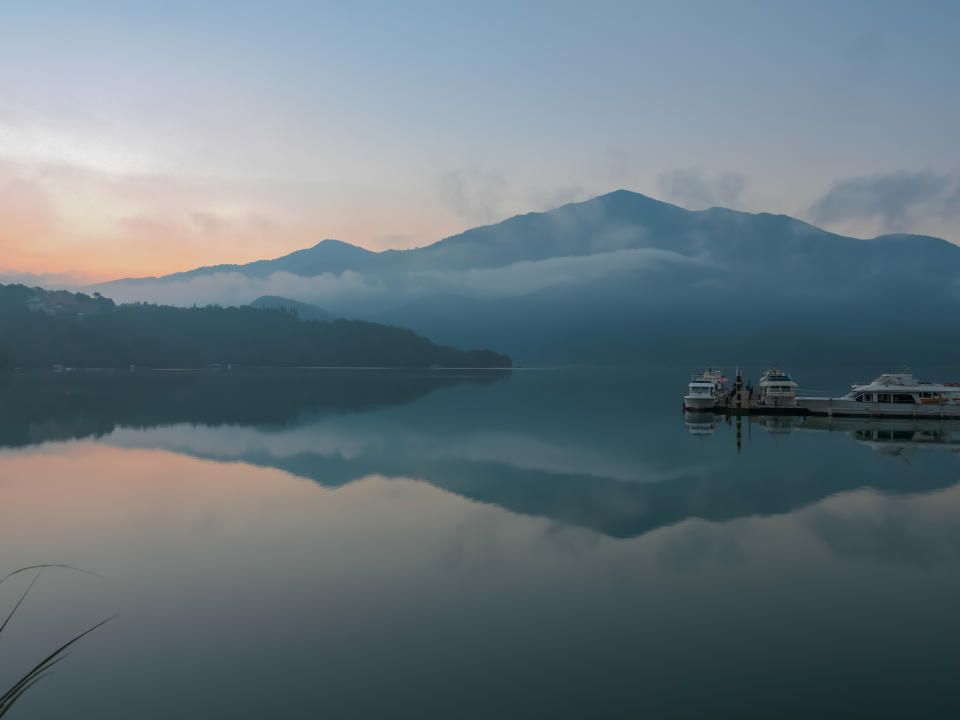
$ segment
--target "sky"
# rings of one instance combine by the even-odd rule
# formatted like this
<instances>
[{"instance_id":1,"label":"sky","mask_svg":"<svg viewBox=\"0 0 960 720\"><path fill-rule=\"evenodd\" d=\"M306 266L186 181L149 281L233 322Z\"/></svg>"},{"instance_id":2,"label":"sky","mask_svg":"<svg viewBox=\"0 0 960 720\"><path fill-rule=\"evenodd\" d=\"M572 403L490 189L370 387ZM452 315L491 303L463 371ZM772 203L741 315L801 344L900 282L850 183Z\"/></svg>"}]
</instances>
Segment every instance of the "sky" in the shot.
<instances>
[{"instance_id":1,"label":"sky","mask_svg":"<svg viewBox=\"0 0 960 720\"><path fill-rule=\"evenodd\" d=\"M203 265L275 257L331 237L375 250L425 245L468 228L626 188L697 210L715 205L792 215L838 232L866 237L888 232L926 232L960 244L960 42L960 2L482 2L139 2L0 2L0 277L52 282L157 275Z\"/></svg>"}]
</instances>

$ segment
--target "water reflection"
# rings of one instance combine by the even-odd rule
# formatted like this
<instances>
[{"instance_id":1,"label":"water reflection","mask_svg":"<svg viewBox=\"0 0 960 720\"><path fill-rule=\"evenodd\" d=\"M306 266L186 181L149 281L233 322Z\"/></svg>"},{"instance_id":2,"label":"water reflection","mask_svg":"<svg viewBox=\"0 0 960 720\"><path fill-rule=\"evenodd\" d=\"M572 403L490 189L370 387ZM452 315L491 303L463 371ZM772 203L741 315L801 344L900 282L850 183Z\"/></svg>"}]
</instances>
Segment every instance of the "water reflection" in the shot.
<instances>
[{"instance_id":1,"label":"water reflection","mask_svg":"<svg viewBox=\"0 0 960 720\"><path fill-rule=\"evenodd\" d=\"M95 570L108 578L85 595L66 587L57 605L37 605L34 633L51 617L70 625L118 608L122 616L84 648L84 658L23 708L21 717L167 718L458 717L956 716L953 688L960 660L955 608L960 597L960 492L956 454L918 451L909 464L869 451L855 429L743 422L739 456L735 422L711 422L712 436L691 436L677 416L674 392L638 375L517 373L498 379L412 377L384 380L353 374L247 381L187 379L124 392L78 385L5 390L0 407L0 541L10 564L56 559ZM25 629L2 649L9 654L39 641Z\"/></svg>"},{"instance_id":2,"label":"water reflection","mask_svg":"<svg viewBox=\"0 0 960 720\"><path fill-rule=\"evenodd\" d=\"M106 435L118 427L153 427L182 422L212 426L238 424L257 427L293 424L310 414L359 412L412 402L440 388L463 384L485 385L503 380L509 373L497 371L466 373L455 371L415 372L411 371L303 370L238 371L229 373L188 371L72 374L0 374L0 446L14 447L54 440Z\"/></svg>"},{"instance_id":3,"label":"water reflection","mask_svg":"<svg viewBox=\"0 0 960 720\"><path fill-rule=\"evenodd\" d=\"M715 521L788 512L829 496L865 485L898 494L948 487L956 481L955 468L927 461L928 472L919 477L892 464L867 467L853 448L817 439L822 435L882 438L884 429L791 416L729 417L684 413L688 441L668 422L658 395L635 383L635 376L580 375L317 372L228 377L224 374L191 374L135 380L128 378L46 384L40 392L28 385L8 387L2 400L17 412L3 414L0 443L12 446L89 436L114 447L169 451L201 459L278 469L329 487L343 487L371 475L415 478L452 493L520 513L591 529L614 537L632 537L694 517ZM947 435L914 430L911 437L942 441ZM834 433L799 433L807 430L842 431ZM742 455L730 456L734 443Z\"/></svg>"},{"instance_id":4,"label":"water reflection","mask_svg":"<svg viewBox=\"0 0 960 720\"><path fill-rule=\"evenodd\" d=\"M709 412L701 412L688 410L684 409L684 422L691 435L698 436L707 436L712 435L722 416Z\"/></svg>"},{"instance_id":5,"label":"water reflection","mask_svg":"<svg viewBox=\"0 0 960 720\"><path fill-rule=\"evenodd\" d=\"M955 453L960 452L960 421L942 420L863 419L845 418L807 417L803 424L804 429L846 433L861 443L880 453L904 457L919 451L941 449Z\"/></svg>"},{"instance_id":6,"label":"water reflection","mask_svg":"<svg viewBox=\"0 0 960 720\"><path fill-rule=\"evenodd\" d=\"M793 415L761 415L753 419L757 425L769 433L780 434L789 434L802 423L803 418Z\"/></svg>"},{"instance_id":7,"label":"water reflection","mask_svg":"<svg viewBox=\"0 0 960 720\"><path fill-rule=\"evenodd\" d=\"M738 424L736 416L684 411L684 423L691 435L713 435L717 425L724 421L729 425L750 423L748 428L757 427L771 434L788 435L795 431L814 431L842 433L879 452L891 455L902 455L908 451L942 449L954 452L960 451L960 421L954 420L832 417L765 414L741 417Z\"/></svg>"}]
</instances>

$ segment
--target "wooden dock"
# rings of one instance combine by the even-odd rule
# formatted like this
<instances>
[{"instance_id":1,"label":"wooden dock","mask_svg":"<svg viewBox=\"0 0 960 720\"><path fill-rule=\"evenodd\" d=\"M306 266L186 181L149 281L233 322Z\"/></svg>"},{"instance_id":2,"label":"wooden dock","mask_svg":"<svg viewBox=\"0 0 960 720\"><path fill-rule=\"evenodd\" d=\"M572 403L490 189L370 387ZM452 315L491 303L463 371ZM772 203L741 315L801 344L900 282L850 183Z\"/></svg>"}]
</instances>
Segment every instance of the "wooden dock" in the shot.
<instances>
[{"instance_id":1,"label":"wooden dock","mask_svg":"<svg viewBox=\"0 0 960 720\"><path fill-rule=\"evenodd\" d=\"M811 415L810 411L805 408L794 406L775 406L761 405L757 403L749 404L745 403L741 405L727 405L717 406L712 412L717 414L734 415L795 415L800 416Z\"/></svg>"}]
</instances>

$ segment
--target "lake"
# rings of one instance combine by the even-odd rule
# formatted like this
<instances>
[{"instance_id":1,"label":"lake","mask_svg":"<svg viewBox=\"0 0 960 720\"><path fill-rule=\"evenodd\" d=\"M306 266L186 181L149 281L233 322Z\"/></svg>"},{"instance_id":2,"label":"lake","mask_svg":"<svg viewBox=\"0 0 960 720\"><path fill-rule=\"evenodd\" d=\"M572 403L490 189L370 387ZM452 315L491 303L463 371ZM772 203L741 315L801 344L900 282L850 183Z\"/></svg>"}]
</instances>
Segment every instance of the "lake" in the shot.
<instances>
[{"instance_id":1,"label":"lake","mask_svg":"<svg viewBox=\"0 0 960 720\"><path fill-rule=\"evenodd\" d=\"M107 616L118 617L71 648L70 656L16 705L9 718L128 718L879 717L956 716L960 709L956 680L960 665L960 425L684 416L679 403L691 369L578 368L476 373L324 370L8 376L0 381L0 574L34 563L67 563L96 575L58 568L45 569L0 640L2 690L62 642ZM800 384L833 393L869 375L806 371ZM11 609L35 575L25 572L0 585L0 608Z\"/></svg>"}]
</instances>

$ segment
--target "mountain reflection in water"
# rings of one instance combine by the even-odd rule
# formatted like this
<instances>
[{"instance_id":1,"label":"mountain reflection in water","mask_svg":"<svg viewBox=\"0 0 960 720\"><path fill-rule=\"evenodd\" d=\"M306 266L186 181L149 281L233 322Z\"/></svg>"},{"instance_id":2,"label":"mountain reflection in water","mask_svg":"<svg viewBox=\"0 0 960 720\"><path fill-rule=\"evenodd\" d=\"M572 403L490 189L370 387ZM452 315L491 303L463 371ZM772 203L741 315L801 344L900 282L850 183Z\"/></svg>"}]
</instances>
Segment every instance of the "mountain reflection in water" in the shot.
<instances>
[{"instance_id":1,"label":"mountain reflection in water","mask_svg":"<svg viewBox=\"0 0 960 720\"><path fill-rule=\"evenodd\" d=\"M960 599L960 493L957 454L948 451L955 429L766 418L738 427L733 418L682 417L672 373L579 369L470 374L321 371L6 378L0 392L0 537L9 565L62 560L102 575L43 587L0 649L0 681L68 629L119 610L121 614L17 709L25 720L49 718L562 717L880 717L956 716L954 687L960 659L955 609ZM909 453L893 458L872 448L911 444ZM23 588L11 586L0 599L8 607Z\"/></svg>"},{"instance_id":2,"label":"mountain reflection in water","mask_svg":"<svg viewBox=\"0 0 960 720\"><path fill-rule=\"evenodd\" d=\"M890 464L872 464L838 439L849 436L886 454L911 454L914 448L955 444L956 423L849 420L771 415L742 418L742 457L731 458L736 417L684 412L685 427L702 441L692 448L670 419L666 398L639 383L635 375L565 371L495 372L443 372L306 370L251 373L179 373L34 379L8 382L0 399L16 412L4 413L0 428L0 445L17 446L93 436L112 446L160 449L211 460L276 468L330 487L343 486L367 476L413 477L470 499L620 537L631 537L693 517L716 521L745 516L785 513L836 493L866 485L885 492L908 493L947 487L956 481L952 472L916 474ZM761 442L752 429L762 430L775 443ZM835 436L819 442L822 431Z\"/></svg>"}]
</instances>

